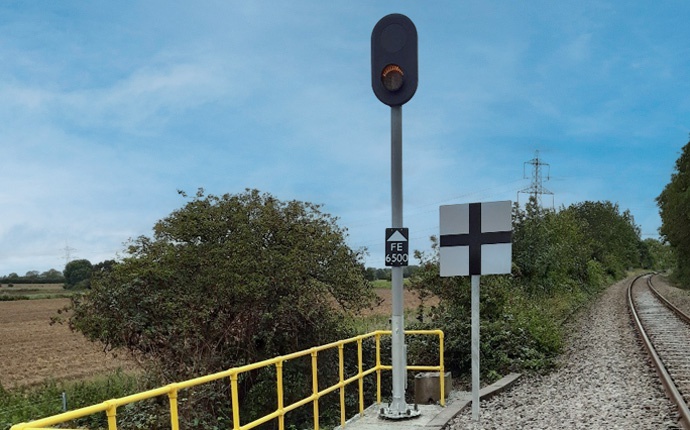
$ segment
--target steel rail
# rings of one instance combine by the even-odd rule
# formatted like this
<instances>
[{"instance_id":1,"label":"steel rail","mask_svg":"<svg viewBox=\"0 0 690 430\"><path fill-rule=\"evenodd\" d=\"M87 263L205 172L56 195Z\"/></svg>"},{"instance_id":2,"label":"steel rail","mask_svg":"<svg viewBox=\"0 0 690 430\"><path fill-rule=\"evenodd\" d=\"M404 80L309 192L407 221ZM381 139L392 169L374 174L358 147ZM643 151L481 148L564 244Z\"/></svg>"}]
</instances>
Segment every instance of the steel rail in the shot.
<instances>
[{"instance_id":1,"label":"steel rail","mask_svg":"<svg viewBox=\"0 0 690 430\"><path fill-rule=\"evenodd\" d=\"M659 299L662 304L670 310L683 321L688 324L690 324L690 317L674 305L664 297L658 290L654 288L652 281L652 275L647 280L647 284L649 288L653 295Z\"/></svg>"},{"instance_id":2,"label":"steel rail","mask_svg":"<svg viewBox=\"0 0 690 430\"><path fill-rule=\"evenodd\" d=\"M639 275L630 282L627 291L628 304L630 313L642 342L649 354L652 362L656 371L659 376L666 393L669 398L677 407L680 418L680 423L686 430L690 430L690 410L685 400L677 389L676 385L665 366L659 357L654 346L644 328L638 315L636 307L632 297L632 288L636 281L648 274L643 275Z\"/></svg>"}]
</instances>

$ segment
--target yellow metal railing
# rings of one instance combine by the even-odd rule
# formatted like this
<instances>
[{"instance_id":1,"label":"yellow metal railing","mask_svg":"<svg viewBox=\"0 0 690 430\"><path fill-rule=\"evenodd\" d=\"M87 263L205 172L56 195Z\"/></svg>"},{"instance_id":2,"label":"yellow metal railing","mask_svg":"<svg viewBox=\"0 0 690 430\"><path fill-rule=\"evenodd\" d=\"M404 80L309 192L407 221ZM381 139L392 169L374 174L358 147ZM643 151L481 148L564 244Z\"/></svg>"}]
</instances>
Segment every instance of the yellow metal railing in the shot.
<instances>
[{"instance_id":1,"label":"yellow metal railing","mask_svg":"<svg viewBox=\"0 0 690 430\"><path fill-rule=\"evenodd\" d=\"M171 430L179 430L178 407L178 391L225 378L230 379L233 430L248 430L277 418L280 430L285 429L284 420L285 414L311 402L313 409L314 430L319 430L319 398L329 393L340 390L341 427L345 425L345 386L358 380L359 402L359 415L364 412L363 378L376 372L377 403L381 403L381 370L391 370L393 366L381 364L380 341L382 335L390 335L391 331L376 331L370 333L255 363L150 390L45 418L12 426L10 430L22 430L45 429L55 425L102 412L106 413L109 430L117 430L117 407L156 397L167 395L169 399ZM238 376L246 372L275 365L277 396L277 406L276 411L241 426L239 404ZM284 362L311 355L312 385L312 395L289 405L284 405L283 366ZM317 366L319 353L334 348L338 348L339 364L339 382L319 391ZM404 332L408 335L437 335L439 339L439 364L426 366L407 366L407 370L424 371L438 371L440 375L440 404L445 407L444 348L444 336L442 330L410 330ZM357 342L358 373L350 378L345 379L344 345ZM362 341L371 337L375 338L376 354L374 367L364 370Z\"/></svg>"}]
</instances>

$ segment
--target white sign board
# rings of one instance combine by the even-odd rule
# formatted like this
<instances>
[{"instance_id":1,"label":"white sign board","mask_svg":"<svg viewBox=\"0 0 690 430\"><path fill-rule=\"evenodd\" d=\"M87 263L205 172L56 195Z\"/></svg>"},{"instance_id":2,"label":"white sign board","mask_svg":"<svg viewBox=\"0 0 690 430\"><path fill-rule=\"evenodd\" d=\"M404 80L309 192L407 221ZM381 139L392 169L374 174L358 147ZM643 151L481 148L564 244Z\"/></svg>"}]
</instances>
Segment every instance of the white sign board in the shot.
<instances>
[{"instance_id":1,"label":"white sign board","mask_svg":"<svg viewBox=\"0 0 690 430\"><path fill-rule=\"evenodd\" d=\"M490 202L440 206L440 275L444 277L458 276L501 274L511 274L512 254L512 238L511 201Z\"/></svg>"}]
</instances>

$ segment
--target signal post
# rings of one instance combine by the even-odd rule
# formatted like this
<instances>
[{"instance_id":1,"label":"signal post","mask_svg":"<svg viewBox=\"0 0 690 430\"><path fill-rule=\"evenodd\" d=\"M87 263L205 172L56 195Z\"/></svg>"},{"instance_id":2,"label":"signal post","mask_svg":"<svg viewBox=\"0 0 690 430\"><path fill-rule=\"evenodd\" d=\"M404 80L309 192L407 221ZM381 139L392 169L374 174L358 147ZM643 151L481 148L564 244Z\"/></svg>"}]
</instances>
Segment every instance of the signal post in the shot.
<instances>
[{"instance_id":1,"label":"signal post","mask_svg":"<svg viewBox=\"0 0 690 430\"><path fill-rule=\"evenodd\" d=\"M403 419L419 416L418 410L407 405L405 398L406 372L406 347L404 337L403 296L403 267L408 265L408 231L403 225L402 162L402 105L411 99L416 91L418 82L417 35L416 27L408 17L400 14L392 14L384 17L374 26L371 38L371 59L372 89L381 102L391 107L391 197L392 219L391 228L386 230L386 266L391 266L392 283L392 400L389 406L381 409L380 416L389 419Z\"/></svg>"}]
</instances>

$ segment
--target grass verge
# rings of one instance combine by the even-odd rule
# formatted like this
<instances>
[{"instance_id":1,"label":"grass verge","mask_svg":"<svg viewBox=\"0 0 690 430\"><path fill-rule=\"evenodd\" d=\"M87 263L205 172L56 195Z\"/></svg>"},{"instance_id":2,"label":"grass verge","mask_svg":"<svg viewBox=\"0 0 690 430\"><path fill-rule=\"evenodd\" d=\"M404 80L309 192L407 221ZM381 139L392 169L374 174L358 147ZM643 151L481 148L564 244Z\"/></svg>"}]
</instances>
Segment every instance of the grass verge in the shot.
<instances>
[{"instance_id":1,"label":"grass verge","mask_svg":"<svg viewBox=\"0 0 690 430\"><path fill-rule=\"evenodd\" d=\"M110 374L84 381L48 381L39 385L8 390L0 386L0 430L8 430L12 425L58 414L63 412L63 392L67 410L72 410L91 405L110 399L126 396L146 389L137 376L119 370ZM105 414L98 414L77 424L91 428L107 428L107 422Z\"/></svg>"}]
</instances>

